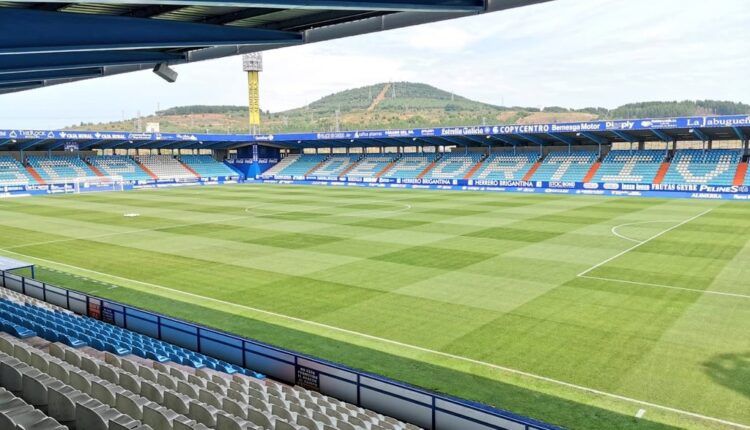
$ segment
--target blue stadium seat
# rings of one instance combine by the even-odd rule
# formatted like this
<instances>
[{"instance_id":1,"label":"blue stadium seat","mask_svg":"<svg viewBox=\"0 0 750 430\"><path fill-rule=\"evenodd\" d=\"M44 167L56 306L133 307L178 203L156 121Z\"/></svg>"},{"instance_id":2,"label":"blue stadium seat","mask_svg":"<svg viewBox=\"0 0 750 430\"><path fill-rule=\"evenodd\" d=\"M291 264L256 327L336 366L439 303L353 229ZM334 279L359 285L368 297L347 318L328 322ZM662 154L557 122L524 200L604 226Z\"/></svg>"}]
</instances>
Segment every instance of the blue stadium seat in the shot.
<instances>
[{"instance_id":1,"label":"blue stadium seat","mask_svg":"<svg viewBox=\"0 0 750 430\"><path fill-rule=\"evenodd\" d=\"M263 378L263 375L226 362L131 331L93 319L68 313L50 310L28 304L20 304L0 297L0 329L18 337L29 337L37 335L51 342L61 342L75 348L86 346L118 355L134 354L138 356L160 362L172 361L195 368L207 367L231 374L238 373Z\"/></svg>"},{"instance_id":2,"label":"blue stadium seat","mask_svg":"<svg viewBox=\"0 0 750 430\"><path fill-rule=\"evenodd\" d=\"M8 156L0 156L0 187L5 186L14 186L36 184L37 182L28 172L24 166L19 161L12 157Z\"/></svg>"},{"instance_id":3,"label":"blue stadium seat","mask_svg":"<svg viewBox=\"0 0 750 430\"><path fill-rule=\"evenodd\" d=\"M362 157L359 161L345 176L349 178L374 178L396 159L397 154L369 154Z\"/></svg>"},{"instance_id":4,"label":"blue stadium seat","mask_svg":"<svg viewBox=\"0 0 750 430\"><path fill-rule=\"evenodd\" d=\"M737 150L718 149L712 150L689 149L676 151L669 169L662 182L666 184L689 184L732 185L737 168L741 158L741 151Z\"/></svg>"},{"instance_id":5,"label":"blue stadium seat","mask_svg":"<svg viewBox=\"0 0 750 430\"><path fill-rule=\"evenodd\" d=\"M178 157L180 161L185 164L197 173L203 178L232 177L239 177L238 173L225 164L217 161L211 155L182 155Z\"/></svg>"},{"instance_id":6,"label":"blue stadium seat","mask_svg":"<svg viewBox=\"0 0 750 430\"><path fill-rule=\"evenodd\" d=\"M424 177L424 179L463 179L480 160L484 157L484 153L474 152L465 153L462 152L458 153L446 153L441 156L434 166Z\"/></svg>"},{"instance_id":7,"label":"blue stadium seat","mask_svg":"<svg viewBox=\"0 0 750 430\"><path fill-rule=\"evenodd\" d=\"M326 177L338 177L348 168L360 159L360 155L336 154L331 156L322 164L310 174L311 176Z\"/></svg>"},{"instance_id":8,"label":"blue stadium seat","mask_svg":"<svg viewBox=\"0 0 750 430\"><path fill-rule=\"evenodd\" d=\"M471 179L478 180L522 180L531 167L541 156L537 153L519 153L515 154L508 152L492 153L482 164L482 165L474 174Z\"/></svg>"},{"instance_id":9,"label":"blue stadium seat","mask_svg":"<svg viewBox=\"0 0 750 430\"><path fill-rule=\"evenodd\" d=\"M89 163L100 171L105 175L110 176L120 176L127 181L149 181L154 179L140 167L134 160L126 156L110 155L108 156L96 156L88 159Z\"/></svg>"},{"instance_id":10,"label":"blue stadium seat","mask_svg":"<svg viewBox=\"0 0 750 430\"><path fill-rule=\"evenodd\" d=\"M532 178L535 181L553 181L582 182L596 160L598 156L595 152L587 151L574 151L570 152L555 152L548 154L534 174Z\"/></svg>"},{"instance_id":11,"label":"blue stadium seat","mask_svg":"<svg viewBox=\"0 0 750 430\"><path fill-rule=\"evenodd\" d=\"M84 161L76 156L68 155L70 156L29 156L27 160L29 164L39 175L45 182L61 182L80 177L93 177L97 176Z\"/></svg>"},{"instance_id":12,"label":"blue stadium seat","mask_svg":"<svg viewBox=\"0 0 750 430\"><path fill-rule=\"evenodd\" d=\"M410 179L415 178L425 170L436 158L436 154L424 153L420 153L416 154L404 154L398 159L393 167L389 171L384 174L384 177L402 179Z\"/></svg>"},{"instance_id":13,"label":"blue stadium seat","mask_svg":"<svg viewBox=\"0 0 750 430\"><path fill-rule=\"evenodd\" d=\"M639 150L635 151L623 150L614 150L609 152L603 160L601 165L590 182L640 183L652 183L657 174L660 167L666 158L666 151L662 150Z\"/></svg>"},{"instance_id":14,"label":"blue stadium seat","mask_svg":"<svg viewBox=\"0 0 750 430\"><path fill-rule=\"evenodd\" d=\"M276 173L276 175L283 176L303 176L317 166L327 158L327 155L321 154L303 154L293 159L294 161Z\"/></svg>"}]
</instances>

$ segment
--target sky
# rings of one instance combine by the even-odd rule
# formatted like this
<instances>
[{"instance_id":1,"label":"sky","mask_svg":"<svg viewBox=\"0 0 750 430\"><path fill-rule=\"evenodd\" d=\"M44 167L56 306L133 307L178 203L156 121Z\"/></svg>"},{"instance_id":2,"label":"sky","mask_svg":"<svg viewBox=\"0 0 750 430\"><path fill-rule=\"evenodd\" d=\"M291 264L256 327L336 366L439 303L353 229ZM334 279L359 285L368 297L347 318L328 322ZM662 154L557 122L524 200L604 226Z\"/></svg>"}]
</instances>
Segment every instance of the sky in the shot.
<instances>
[{"instance_id":1,"label":"sky","mask_svg":"<svg viewBox=\"0 0 750 430\"><path fill-rule=\"evenodd\" d=\"M750 102L750 57L747 53L750 11L745 0L556 0L548 3L438 23L265 52L261 83L261 108L275 112L305 105L321 97L345 89L390 81L423 82L481 102L511 106L615 107L625 103L658 100L713 99ZM151 114L159 108L197 104L246 105L246 81L239 56L173 67L179 72L178 82L171 84L146 71L90 80L0 96L0 128L52 129L82 122L101 122Z\"/></svg>"}]
</instances>

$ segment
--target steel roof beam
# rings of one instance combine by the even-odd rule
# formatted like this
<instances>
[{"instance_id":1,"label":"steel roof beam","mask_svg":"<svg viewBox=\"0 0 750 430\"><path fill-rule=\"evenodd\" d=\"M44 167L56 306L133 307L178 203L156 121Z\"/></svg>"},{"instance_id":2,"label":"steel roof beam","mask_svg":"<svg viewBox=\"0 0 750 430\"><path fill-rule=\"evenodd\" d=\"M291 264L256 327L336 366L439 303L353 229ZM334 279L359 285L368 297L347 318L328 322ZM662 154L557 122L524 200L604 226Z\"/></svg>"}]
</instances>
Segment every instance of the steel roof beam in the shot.
<instances>
[{"instance_id":1,"label":"steel roof beam","mask_svg":"<svg viewBox=\"0 0 750 430\"><path fill-rule=\"evenodd\" d=\"M568 145L573 145L577 144L575 139L568 136L563 135L555 133L547 133L548 136L552 137L552 138L561 142Z\"/></svg>"},{"instance_id":2,"label":"steel roof beam","mask_svg":"<svg viewBox=\"0 0 750 430\"><path fill-rule=\"evenodd\" d=\"M674 138L673 138L664 132L660 130L656 129L651 129L651 132L660 140L664 142L670 142L674 140Z\"/></svg>"},{"instance_id":3,"label":"steel roof beam","mask_svg":"<svg viewBox=\"0 0 750 430\"><path fill-rule=\"evenodd\" d=\"M505 135L493 135L490 140L499 140L499 141L508 145L515 146L520 145L524 142L521 142L509 136Z\"/></svg>"},{"instance_id":4,"label":"steel roof beam","mask_svg":"<svg viewBox=\"0 0 750 430\"><path fill-rule=\"evenodd\" d=\"M26 72L8 73L0 74L0 83L20 83L33 82L41 80L73 78L95 77L102 76L103 72L102 68L99 67L95 68L45 71Z\"/></svg>"},{"instance_id":5,"label":"steel roof beam","mask_svg":"<svg viewBox=\"0 0 750 430\"><path fill-rule=\"evenodd\" d=\"M0 8L0 26L5 36L0 39L0 54L46 53L63 52L153 49L160 48L193 48L228 45L251 45L256 44L285 46L303 43L301 33L293 32L201 24L173 21L111 16L49 12L21 9Z\"/></svg>"},{"instance_id":6,"label":"steel roof beam","mask_svg":"<svg viewBox=\"0 0 750 430\"><path fill-rule=\"evenodd\" d=\"M221 25L250 18L258 17L279 11L279 9L269 8L250 8L208 17L197 22L217 25Z\"/></svg>"},{"instance_id":7,"label":"steel roof beam","mask_svg":"<svg viewBox=\"0 0 750 430\"><path fill-rule=\"evenodd\" d=\"M739 140L743 141L748 140L748 136L741 127L733 126L732 128L735 133L739 139Z\"/></svg>"},{"instance_id":8,"label":"steel roof beam","mask_svg":"<svg viewBox=\"0 0 750 430\"><path fill-rule=\"evenodd\" d=\"M634 143L640 141L635 137L625 132L617 130L612 130L613 135L614 134L620 138L630 143Z\"/></svg>"},{"instance_id":9,"label":"steel roof beam","mask_svg":"<svg viewBox=\"0 0 750 430\"><path fill-rule=\"evenodd\" d=\"M526 134L517 134L515 135L530 142L540 146L545 144L544 140L538 137L532 135Z\"/></svg>"},{"instance_id":10,"label":"steel roof beam","mask_svg":"<svg viewBox=\"0 0 750 430\"><path fill-rule=\"evenodd\" d=\"M691 128L693 129L689 129L689 132L695 136L695 137L704 142L712 140L707 134L700 129L698 128Z\"/></svg>"},{"instance_id":11,"label":"steel roof beam","mask_svg":"<svg viewBox=\"0 0 750 430\"><path fill-rule=\"evenodd\" d=\"M166 4L188 6L242 7L253 8L299 9L316 10L353 10L426 12L475 12L484 11L486 7L484 0L148 0L153 4Z\"/></svg>"},{"instance_id":12,"label":"steel roof beam","mask_svg":"<svg viewBox=\"0 0 750 430\"><path fill-rule=\"evenodd\" d=\"M185 60L185 56L181 54L174 54L144 51L104 51L98 52L55 53L43 54L30 54L8 55L3 57L0 63L0 74L9 73L72 69L135 64L154 64L165 62Z\"/></svg>"},{"instance_id":13,"label":"steel roof beam","mask_svg":"<svg viewBox=\"0 0 750 430\"><path fill-rule=\"evenodd\" d=\"M579 135L591 141L600 145L606 145L610 144L610 141L603 137L590 132L580 132Z\"/></svg>"}]
</instances>

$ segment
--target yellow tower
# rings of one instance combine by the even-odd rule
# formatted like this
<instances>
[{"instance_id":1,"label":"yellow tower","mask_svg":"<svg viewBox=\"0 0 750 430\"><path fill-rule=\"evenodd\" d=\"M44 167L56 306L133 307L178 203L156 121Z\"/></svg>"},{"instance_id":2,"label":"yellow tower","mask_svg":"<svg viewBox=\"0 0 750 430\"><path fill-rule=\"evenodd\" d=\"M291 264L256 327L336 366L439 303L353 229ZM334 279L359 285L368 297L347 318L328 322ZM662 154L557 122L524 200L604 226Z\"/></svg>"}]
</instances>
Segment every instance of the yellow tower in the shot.
<instances>
[{"instance_id":1,"label":"yellow tower","mask_svg":"<svg viewBox=\"0 0 750 430\"><path fill-rule=\"evenodd\" d=\"M259 74L262 70L262 56L260 52L243 54L243 70L247 72L248 86L249 131L252 135L259 133L260 119L259 90Z\"/></svg>"}]
</instances>

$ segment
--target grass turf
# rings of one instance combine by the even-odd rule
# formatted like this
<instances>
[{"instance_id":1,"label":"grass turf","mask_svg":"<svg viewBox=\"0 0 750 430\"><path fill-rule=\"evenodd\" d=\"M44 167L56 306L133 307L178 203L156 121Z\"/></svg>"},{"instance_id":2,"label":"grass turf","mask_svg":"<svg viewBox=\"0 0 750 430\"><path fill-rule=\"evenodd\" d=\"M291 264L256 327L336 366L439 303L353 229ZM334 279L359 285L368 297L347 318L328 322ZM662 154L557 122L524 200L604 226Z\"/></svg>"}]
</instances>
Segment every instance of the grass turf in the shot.
<instances>
[{"instance_id":1,"label":"grass turf","mask_svg":"<svg viewBox=\"0 0 750 430\"><path fill-rule=\"evenodd\" d=\"M274 186L227 186L135 192L60 196L0 201L0 254L37 262L44 280L198 322L450 394L457 395L572 428L729 428L733 426L562 385L558 381L742 424L750 424L750 285L747 263L750 252L750 205L697 201ZM502 369L513 369L553 379L543 380ZM579 277L580 273L631 248L626 252ZM283 318L268 312L308 320L318 325ZM641 407L647 411L642 420L632 418ZM337 327L379 338L358 336ZM122 217L135 211L140 217ZM705 215L680 224L710 209Z\"/></svg>"}]
</instances>

